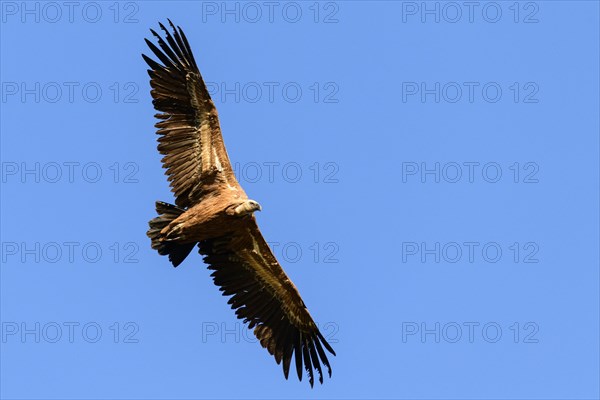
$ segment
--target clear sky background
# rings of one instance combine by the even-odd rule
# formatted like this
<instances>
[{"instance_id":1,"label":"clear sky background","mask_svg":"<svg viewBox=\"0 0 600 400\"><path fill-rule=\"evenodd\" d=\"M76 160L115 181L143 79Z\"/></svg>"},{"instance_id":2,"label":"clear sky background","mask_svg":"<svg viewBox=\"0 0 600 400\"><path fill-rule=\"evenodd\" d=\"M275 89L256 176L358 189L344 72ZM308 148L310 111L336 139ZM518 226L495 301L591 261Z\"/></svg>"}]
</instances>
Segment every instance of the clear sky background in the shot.
<instances>
[{"instance_id":1,"label":"clear sky background","mask_svg":"<svg viewBox=\"0 0 600 400\"><path fill-rule=\"evenodd\" d=\"M17 399L376 398L599 398L598 124L599 8L595 1L485 2L233 2L27 2L1 1L1 212L1 397ZM243 188L264 207L257 217L262 231L338 356L332 357L333 377L311 390L307 381L285 380L280 368L236 318L195 250L177 270L150 248L145 232L156 200L173 201L158 155L146 66L139 53L149 53L143 40L168 17L184 29L219 111L225 142Z\"/></svg>"}]
</instances>

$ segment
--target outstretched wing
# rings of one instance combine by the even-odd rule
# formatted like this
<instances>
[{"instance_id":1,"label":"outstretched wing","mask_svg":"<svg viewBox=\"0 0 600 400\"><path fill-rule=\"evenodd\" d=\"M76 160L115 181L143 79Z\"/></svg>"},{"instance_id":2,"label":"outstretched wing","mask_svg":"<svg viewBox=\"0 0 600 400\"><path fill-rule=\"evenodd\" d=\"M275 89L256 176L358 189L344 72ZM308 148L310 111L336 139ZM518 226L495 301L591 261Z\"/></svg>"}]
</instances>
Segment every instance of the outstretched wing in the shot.
<instances>
[{"instance_id":1,"label":"outstretched wing","mask_svg":"<svg viewBox=\"0 0 600 400\"><path fill-rule=\"evenodd\" d=\"M188 207L198 202L203 194L221 188L223 184L243 191L237 182L230 164L221 133L217 111L199 71L184 33L169 20L174 34L170 34L163 24L159 24L165 35L166 43L154 30L150 30L157 39L159 48L146 39L148 45L161 64L142 54L142 56L151 69L147 71L151 78L152 95L154 108L161 112L155 116L161 120L156 126L160 135L158 149L164 156L162 162L176 198L176 204L181 207Z\"/></svg>"},{"instance_id":2,"label":"outstretched wing","mask_svg":"<svg viewBox=\"0 0 600 400\"><path fill-rule=\"evenodd\" d=\"M216 239L199 242L200 254L205 255L204 260L214 272L211 275L225 296L232 296L228 302L236 312L237 317L249 323L248 328L254 328L254 333L261 343L275 358L278 364L283 362L283 371L287 380L292 359L294 357L298 378L302 381L302 368L306 370L312 388L314 381L313 368L318 371L319 381L323 383L323 377L321 363L326 366L331 377L331 368L323 347L335 355L334 351L320 332L309 313L296 288L280 266L258 228L254 216L247 218L244 228L233 233Z\"/></svg>"}]
</instances>

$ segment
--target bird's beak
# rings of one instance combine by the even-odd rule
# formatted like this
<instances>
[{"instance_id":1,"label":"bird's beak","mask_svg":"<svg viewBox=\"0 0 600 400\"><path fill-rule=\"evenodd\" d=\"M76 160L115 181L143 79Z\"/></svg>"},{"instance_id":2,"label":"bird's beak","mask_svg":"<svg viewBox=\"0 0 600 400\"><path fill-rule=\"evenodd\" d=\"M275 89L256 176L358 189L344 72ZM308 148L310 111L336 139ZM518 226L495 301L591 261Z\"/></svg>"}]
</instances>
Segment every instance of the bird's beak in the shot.
<instances>
[{"instance_id":1,"label":"bird's beak","mask_svg":"<svg viewBox=\"0 0 600 400\"><path fill-rule=\"evenodd\" d=\"M262 211L262 208L260 204L259 203L258 210L258 211Z\"/></svg>"}]
</instances>

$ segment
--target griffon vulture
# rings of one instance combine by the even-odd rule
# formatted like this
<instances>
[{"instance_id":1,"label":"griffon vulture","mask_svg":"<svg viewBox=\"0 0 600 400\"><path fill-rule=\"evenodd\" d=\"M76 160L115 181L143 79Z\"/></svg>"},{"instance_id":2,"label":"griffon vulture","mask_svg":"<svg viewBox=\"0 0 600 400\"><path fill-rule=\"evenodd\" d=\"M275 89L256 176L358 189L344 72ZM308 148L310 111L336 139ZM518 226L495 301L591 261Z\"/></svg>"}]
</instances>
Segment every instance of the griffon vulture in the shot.
<instances>
[{"instance_id":1,"label":"griffon vulture","mask_svg":"<svg viewBox=\"0 0 600 400\"><path fill-rule=\"evenodd\" d=\"M320 332L308 311L297 289L282 269L259 230L253 213L262 208L256 201L249 199L234 175L222 137L217 111L197 66L187 39L180 27L175 27L169 19L172 33L161 24L165 39L152 30L159 47L146 39L147 44L158 60L142 55L148 65L153 103L157 117L158 150L163 155L162 162L175 197L175 205L156 201L157 217L149 222L150 228L147 233L151 240L151 245L159 254L168 256L174 267L178 266L197 244L209 269L215 271L210 274L224 296L232 296L228 302L238 317L248 324L260 342L283 368L284 375L287 380L291 363L294 358L298 378L302 381L302 368L306 370L311 387L314 383L313 368L319 373L319 381L323 383L322 364L326 366L330 377L332 372L324 348L334 355L334 351Z\"/></svg>"}]
</instances>

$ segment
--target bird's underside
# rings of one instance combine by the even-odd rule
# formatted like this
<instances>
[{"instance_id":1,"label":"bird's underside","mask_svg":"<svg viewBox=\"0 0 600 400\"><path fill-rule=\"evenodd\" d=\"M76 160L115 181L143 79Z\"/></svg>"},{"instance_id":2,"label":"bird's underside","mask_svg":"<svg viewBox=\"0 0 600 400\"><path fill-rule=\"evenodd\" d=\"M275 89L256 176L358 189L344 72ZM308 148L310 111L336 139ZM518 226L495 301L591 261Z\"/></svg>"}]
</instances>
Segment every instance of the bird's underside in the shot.
<instances>
[{"instance_id":1,"label":"bird's underside","mask_svg":"<svg viewBox=\"0 0 600 400\"><path fill-rule=\"evenodd\" d=\"M222 138L217 112L201 76L184 33L170 22L172 34L160 23L165 35L164 39L151 29L158 43L158 47L146 40L157 61L143 55L144 59L150 67L149 74L154 107L158 112L158 150L163 156L162 161L175 198L175 205L162 202L156 202L157 217L151 220L148 234L155 249L162 255L167 255L175 267L181 263L196 245L212 273L213 280L225 296L231 296L228 302L235 311L237 317L243 320L278 363L282 363L286 380L293 359L298 376L302 381L302 369L306 370L311 386L314 382L313 370L318 371L319 381L323 382L322 363L331 377L331 368L324 349L335 355L334 351L317 328L295 286L287 276L272 253L257 225L253 212L261 209L258 203L249 199L235 178Z\"/></svg>"}]
</instances>

